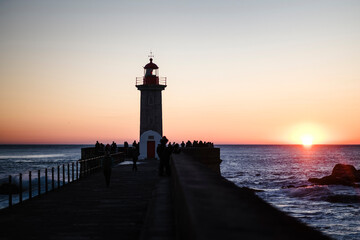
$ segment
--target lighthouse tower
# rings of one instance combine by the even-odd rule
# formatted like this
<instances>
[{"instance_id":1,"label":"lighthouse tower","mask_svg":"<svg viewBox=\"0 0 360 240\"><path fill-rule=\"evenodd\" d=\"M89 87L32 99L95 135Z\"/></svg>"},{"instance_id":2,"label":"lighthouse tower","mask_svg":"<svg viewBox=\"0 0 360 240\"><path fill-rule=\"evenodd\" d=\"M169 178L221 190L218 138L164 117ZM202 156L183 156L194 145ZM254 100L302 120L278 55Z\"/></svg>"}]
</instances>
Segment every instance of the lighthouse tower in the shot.
<instances>
[{"instance_id":1,"label":"lighthouse tower","mask_svg":"<svg viewBox=\"0 0 360 240\"><path fill-rule=\"evenodd\" d=\"M156 151L156 148L159 143L162 136L162 95L161 91L165 89L166 85L166 78L164 77L160 78L159 75L158 66L154 63L152 58L150 58L150 62L144 67L144 77L136 77L136 85L137 89L141 92L140 109L140 154L139 158L141 159L150 158L158 158Z\"/></svg>"}]
</instances>

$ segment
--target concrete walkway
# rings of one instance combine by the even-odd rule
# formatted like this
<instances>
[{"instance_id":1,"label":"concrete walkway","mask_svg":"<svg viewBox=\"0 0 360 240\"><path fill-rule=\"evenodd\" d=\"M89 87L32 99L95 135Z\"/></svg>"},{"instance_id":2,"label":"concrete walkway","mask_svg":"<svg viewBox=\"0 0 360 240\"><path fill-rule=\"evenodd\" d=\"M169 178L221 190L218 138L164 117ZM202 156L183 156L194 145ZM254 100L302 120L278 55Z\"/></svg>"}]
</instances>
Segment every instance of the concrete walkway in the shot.
<instances>
[{"instance_id":1,"label":"concrete walkway","mask_svg":"<svg viewBox=\"0 0 360 240\"><path fill-rule=\"evenodd\" d=\"M174 207L175 208L176 236L180 239L213 240L221 239L234 240L331 240L325 235L302 223L296 219L287 215L264 201L251 190L246 188L239 188L233 183L220 176L212 167L206 167L197 160L200 158L192 158L191 154L172 154L172 176Z\"/></svg>"},{"instance_id":2,"label":"concrete walkway","mask_svg":"<svg viewBox=\"0 0 360 240\"><path fill-rule=\"evenodd\" d=\"M60 189L42 196L5 210L0 211L0 239L111 239L138 239L142 228L153 191L160 179L157 174L157 161L152 160L138 166L138 172L131 172L131 165L124 165L113 168L111 178L110 187L106 188L104 176L102 172L86 177L75 183L66 186Z\"/></svg>"}]
</instances>

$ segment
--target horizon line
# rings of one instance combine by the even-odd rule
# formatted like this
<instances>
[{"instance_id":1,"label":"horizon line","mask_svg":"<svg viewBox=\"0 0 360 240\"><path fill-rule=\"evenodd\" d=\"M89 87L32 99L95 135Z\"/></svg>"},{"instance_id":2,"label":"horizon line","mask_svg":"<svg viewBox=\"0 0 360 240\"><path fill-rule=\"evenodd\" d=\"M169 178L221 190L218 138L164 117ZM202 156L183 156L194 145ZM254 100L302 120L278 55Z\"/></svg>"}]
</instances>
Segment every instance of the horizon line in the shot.
<instances>
[{"instance_id":1,"label":"horizon line","mask_svg":"<svg viewBox=\"0 0 360 240\"><path fill-rule=\"evenodd\" d=\"M254 146L261 146L259 145L268 146L304 146L303 144L299 143L294 144L292 143L287 144L285 143L279 144L281 143L222 143L216 144L218 143L214 143L212 144L220 146L225 145ZM0 143L0 147L2 145L96 145L93 143ZM336 144L331 144L333 143L329 144L313 144L310 146L337 146L344 145L342 146L360 145L360 143L352 143L340 144L342 143ZM122 144L124 143L120 144L117 143L117 145L124 145Z\"/></svg>"}]
</instances>

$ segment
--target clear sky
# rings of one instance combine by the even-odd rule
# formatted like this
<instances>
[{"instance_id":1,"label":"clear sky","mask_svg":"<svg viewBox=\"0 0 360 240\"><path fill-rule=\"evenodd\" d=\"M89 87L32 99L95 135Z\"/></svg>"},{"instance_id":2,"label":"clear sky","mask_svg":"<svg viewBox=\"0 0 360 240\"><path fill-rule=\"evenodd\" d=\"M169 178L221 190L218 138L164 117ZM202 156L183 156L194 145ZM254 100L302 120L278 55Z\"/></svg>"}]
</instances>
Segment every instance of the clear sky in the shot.
<instances>
[{"instance_id":1,"label":"clear sky","mask_svg":"<svg viewBox=\"0 0 360 240\"><path fill-rule=\"evenodd\" d=\"M300 143L303 136L309 134L315 143L335 144L360 143L360 1L340 0L297 1L279 0L190 1L132 0L127 1L55 0L0 0L0 143L93 143L97 140L107 143L114 140L119 143L139 139L140 92L135 88L135 78L143 75L143 66L147 63L150 50L155 54L154 61L159 67L160 75L168 78L168 86L163 93L163 133L172 141L200 139L217 143L252 144L285 144Z\"/></svg>"}]
</instances>

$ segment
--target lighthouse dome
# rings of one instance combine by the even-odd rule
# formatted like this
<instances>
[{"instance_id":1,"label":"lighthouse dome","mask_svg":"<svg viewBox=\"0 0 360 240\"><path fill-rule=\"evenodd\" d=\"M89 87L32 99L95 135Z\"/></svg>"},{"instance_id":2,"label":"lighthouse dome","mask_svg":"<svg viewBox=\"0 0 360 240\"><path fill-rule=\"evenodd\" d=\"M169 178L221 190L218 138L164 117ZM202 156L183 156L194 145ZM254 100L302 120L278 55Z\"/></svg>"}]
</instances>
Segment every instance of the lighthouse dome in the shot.
<instances>
[{"instance_id":1,"label":"lighthouse dome","mask_svg":"<svg viewBox=\"0 0 360 240\"><path fill-rule=\"evenodd\" d=\"M150 63L146 64L144 68L145 69L158 69L158 66L152 62L153 60L154 59L150 58Z\"/></svg>"}]
</instances>

